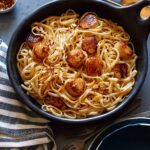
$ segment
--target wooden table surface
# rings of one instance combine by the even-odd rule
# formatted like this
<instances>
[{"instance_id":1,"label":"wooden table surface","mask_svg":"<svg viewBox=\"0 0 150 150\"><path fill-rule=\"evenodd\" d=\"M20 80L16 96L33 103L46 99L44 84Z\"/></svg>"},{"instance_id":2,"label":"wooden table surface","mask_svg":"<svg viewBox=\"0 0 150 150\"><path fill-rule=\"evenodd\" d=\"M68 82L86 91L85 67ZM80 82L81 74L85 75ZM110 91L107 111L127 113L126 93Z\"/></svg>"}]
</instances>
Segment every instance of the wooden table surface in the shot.
<instances>
[{"instance_id":1,"label":"wooden table surface","mask_svg":"<svg viewBox=\"0 0 150 150\"><path fill-rule=\"evenodd\" d=\"M40 6L46 3L52 1L50 0L18 0L17 4L15 8L12 12L5 14L0 14L0 38L1 38L8 44L10 40L13 33L21 21L33 11L39 7ZM132 113L142 112L145 111L150 110L150 66L148 69L148 72L144 83L142 88L137 96L137 97L141 97L143 99L142 102L138 108L133 112ZM63 139L61 142L61 140L63 137L62 133L67 131L59 131L59 127L56 127L56 140L58 144L59 150L61 146L61 144L63 143ZM150 59L150 34L147 42L148 48L148 53ZM150 60L149 62L149 67L150 65Z\"/></svg>"}]
</instances>

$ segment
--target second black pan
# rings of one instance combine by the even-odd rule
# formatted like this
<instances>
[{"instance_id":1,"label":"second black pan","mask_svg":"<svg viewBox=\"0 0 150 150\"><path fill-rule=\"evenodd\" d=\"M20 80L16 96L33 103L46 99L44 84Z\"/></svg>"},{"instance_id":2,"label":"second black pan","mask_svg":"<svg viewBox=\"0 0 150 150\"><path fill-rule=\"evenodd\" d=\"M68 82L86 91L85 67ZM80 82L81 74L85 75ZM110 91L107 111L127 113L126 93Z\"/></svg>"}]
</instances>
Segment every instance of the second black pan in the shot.
<instances>
[{"instance_id":1,"label":"second black pan","mask_svg":"<svg viewBox=\"0 0 150 150\"><path fill-rule=\"evenodd\" d=\"M149 150L150 148L150 141L149 143L150 135L150 119L145 117L137 117L139 118L134 117L136 118L130 118L126 120L123 120L112 125L101 131L97 135L93 140L88 148L88 150Z\"/></svg>"},{"instance_id":2,"label":"second black pan","mask_svg":"<svg viewBox=\"0 0 150 150\"><path fill-rule=\"evenodd\" d=\"M29 16L19 25L17 29L14 33L12 37L10 42L8 51L7 60L8 74L14 88L20 97L20 99L26 103L31 108L45 117L58 122L67 123L82 123L93 122L109 117L114 114L120 110L130 101L131 101L138 92L142 85L144 81L147 71L148 63L148 59L147 48L146 46L148 34L150 30L150 18L146 20L140 20L140 10L145 6L150 5L150 0L144 0L134 5L127 7L118 7L104 1L96 0L60 0L58 1L54 1L47 4L43 6L34 12ZM17 69L16 61L16 56L18 52L19 48L21 44L25 39L31 28L31 24L36 21L40 21L45 18L52 15L59 15L66 11L68 8L73 9L78 13L81 14L88 11L92 11L98 14L100 17L108 19L113 21L124 27L131 37L131 39L135 47L135 52L138 56L137 65L138 75L137 73L135 85L132 91L126 99L119 105L111 111L101 115L89 118L81 119L70 119L62 118L55 116L43 111L38 103L34 99L27 95L25 91L21 87L22 81Z\"/></svg>"}]
</instances>

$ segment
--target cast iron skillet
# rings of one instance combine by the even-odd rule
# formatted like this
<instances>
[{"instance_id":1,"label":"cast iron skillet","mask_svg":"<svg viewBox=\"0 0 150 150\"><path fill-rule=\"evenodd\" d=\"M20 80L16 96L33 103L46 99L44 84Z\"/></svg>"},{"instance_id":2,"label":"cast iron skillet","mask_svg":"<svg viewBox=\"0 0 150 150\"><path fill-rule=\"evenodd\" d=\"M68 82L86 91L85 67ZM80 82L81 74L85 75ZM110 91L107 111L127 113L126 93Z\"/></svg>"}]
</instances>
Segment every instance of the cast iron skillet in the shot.
<instances>
[{"instance_id":1,"label":"cast iron skillet","mask_svg":"<svg viewBox=\"0 0 150 150\"><path fill-rule=\"evenodd\" d=\"M57 121L64 123L84 123L97 121L111 116L123 108L128 102L132 100L137 93L141 87L144 81L146 75L148 62L148 57L146 44L148 35L150 28L150 18L144 21L140 19L140 10L145 6L150 5L150 0L144 0L134 5L127 7L118 7L104 1L96 0L58 0L49 3L41 7L29 16L19 25L17 29L14 33L11 39L8 50L7 58L7 62L8 74L14 88L19 95L21 100L25 102L31 108L45 117ZM126 99L117 107L113 110L104 114L97 116L89 118L81 119L69 119L57 117L48 113L43 111L40 106L36 101L26 94L26 91L23 90L20 85L21 85L22 81L17 69L16 60L16 56L18 51L21 44L25 39L31 28L31 24L36 21L40 21L45 18L52 15L59 15L64 12L69 8L74 9L77 13L82 14L88 11L92 11L96 12L99 16L113 21L124 27L131 37L133 43L135 47L135 51L138 56L137 66L138 74L136 78L135 86L132 91Z\"/></svg>"}]
</instances>

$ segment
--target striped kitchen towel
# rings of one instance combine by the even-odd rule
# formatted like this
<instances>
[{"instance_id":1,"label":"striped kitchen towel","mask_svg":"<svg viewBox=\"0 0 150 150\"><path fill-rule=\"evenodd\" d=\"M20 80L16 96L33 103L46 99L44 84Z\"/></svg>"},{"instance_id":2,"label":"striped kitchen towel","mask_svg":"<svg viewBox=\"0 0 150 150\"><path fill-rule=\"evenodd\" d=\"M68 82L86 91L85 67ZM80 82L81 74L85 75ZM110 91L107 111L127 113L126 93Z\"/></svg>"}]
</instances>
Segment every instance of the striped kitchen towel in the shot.
<instances>
[{"instance_id":1,"label":"striped kitchen towel","mask_svg":"<svg viewBox=\"0 0 150 150\"><path fill-rule=\"evenodd\" d=\"M51 129L48 125L49 121L39 116L31 110L20 101L17 98L17 96L15 92L11 86L11 84L8 78L6 64L6 60L7 46L0 38L0 149L4 150L6 149L19 150L17 149L26 150L56 150L56 146L55 142L53 138L53 133Z\"/></svg>"}]
</instances>

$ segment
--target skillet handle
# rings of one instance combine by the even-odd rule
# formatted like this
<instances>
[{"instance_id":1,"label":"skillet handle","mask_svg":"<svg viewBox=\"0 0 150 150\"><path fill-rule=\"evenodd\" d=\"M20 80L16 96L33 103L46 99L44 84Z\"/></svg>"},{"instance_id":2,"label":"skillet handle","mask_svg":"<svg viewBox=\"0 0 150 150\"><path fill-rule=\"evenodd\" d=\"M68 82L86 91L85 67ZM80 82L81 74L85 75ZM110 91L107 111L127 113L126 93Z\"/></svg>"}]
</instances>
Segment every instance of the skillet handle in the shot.
<instances>
[{"instance_id":1,"label":"skillet handle","mask_svg":"<svg viewBox=\"0 0 150 150\"><path fill-rule=\"evenodd\" d=\"M113 7L114 7L118 10L120 11L117 13L121 13L126 15L124 16L128 16L125 14L130 14L128 15L129 17L128 19L132 20L133 25L134 24L136 23L139 28L141 28L142 32L142 33L145 37L146 38L148 37L150 30L150 16L149 18L144 20L142 19L141 19L140 15L141 9L145 7L146 6L150 6L150 0L142 0L134 4L127 6L122 6L122 5L112 1L113 0L104 0L111 5Z\"/></svg>"},{"instance_id":2,"label":"skillet handle","mask_svg":"<svg viewBox=\"0 0 150 150\"><path fill-rule=\"evenodd\" d=\"M141 29L144 35L145 34L146 36L147 37L150 31L150 17L146 19L143 20L142 18L141 20L140 13L143 7L144 8L146 6L150 6L150 0L141 0L141 1L132 5L120 8L122 10L120 11L126 12L130 14L129 16L132 20L133 18L133 21L137 23Z\"/></svg>"}]
</instances>

